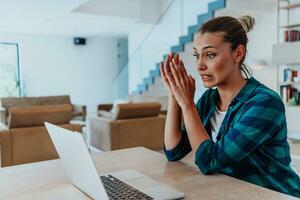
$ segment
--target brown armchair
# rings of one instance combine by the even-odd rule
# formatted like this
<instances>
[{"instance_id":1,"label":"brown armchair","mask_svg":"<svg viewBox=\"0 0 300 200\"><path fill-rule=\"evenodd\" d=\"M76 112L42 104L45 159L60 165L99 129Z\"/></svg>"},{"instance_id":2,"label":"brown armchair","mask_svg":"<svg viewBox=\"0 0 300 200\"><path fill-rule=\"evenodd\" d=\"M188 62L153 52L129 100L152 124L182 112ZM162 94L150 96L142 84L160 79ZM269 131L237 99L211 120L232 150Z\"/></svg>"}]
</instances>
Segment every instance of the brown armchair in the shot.
<instances>
[{"instance_id":1,"label":"brown armchair","mask_svg":"<svg viewBox=\"0 0 300 200\"><path fill-rule=\"evenodd\" d=\"M44 121L59 125L73 131L81 132L81 126L75 125L69 123L72 116L73 107L69 104L61 104L59 105L44 105L34 106L14 107L9 109L8 112L7 124L6 126L2 124L2 129L0 132L1 158L1 167L34 162L58 158L58 155L47 131L44 125Z\"/></svg>"},{"instance_id":2,"label":"brown armchair","mask_svg":"<svg viewBox=\"0 0 300 200\"><path fill-rule=\"evenodd\" d=\"M163 136L164 132L165 116L159 115L161 106L159 103L128 103L126 104L118 104L115 113L107 112L103 111L99 113L100 117L96 117L90 116L87 120L88 135L87 133L88 144L92 147L105 151L127 148L141 146L152 149L163 149Z\"/></svg>"}]
</instances>

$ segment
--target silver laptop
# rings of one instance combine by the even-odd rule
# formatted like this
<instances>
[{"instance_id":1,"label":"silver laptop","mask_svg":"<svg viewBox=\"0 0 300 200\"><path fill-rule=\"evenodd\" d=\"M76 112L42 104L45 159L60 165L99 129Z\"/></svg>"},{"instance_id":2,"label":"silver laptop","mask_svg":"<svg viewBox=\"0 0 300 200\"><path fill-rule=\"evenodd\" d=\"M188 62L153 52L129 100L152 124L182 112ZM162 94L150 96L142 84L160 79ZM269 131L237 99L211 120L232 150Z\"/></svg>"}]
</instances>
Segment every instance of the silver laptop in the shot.
<instances>
[{"instance_id":1,"label":"silver laptop","mask_svg":"<svg viewBox=\"0 0 300 200\"><path fill-rule=\"evenodd\" d=\"M99 176L91 158L81 133L70 131L46 122L45 124L47 129L64 166L65 171L73 184L74 185L83 192L90 197L97 200L116 199L178 199L184 197L184 193L174 189L145 175L133 170L124 170L115 172L108 174L104 174Z\"/></svg>"}]
</instances>

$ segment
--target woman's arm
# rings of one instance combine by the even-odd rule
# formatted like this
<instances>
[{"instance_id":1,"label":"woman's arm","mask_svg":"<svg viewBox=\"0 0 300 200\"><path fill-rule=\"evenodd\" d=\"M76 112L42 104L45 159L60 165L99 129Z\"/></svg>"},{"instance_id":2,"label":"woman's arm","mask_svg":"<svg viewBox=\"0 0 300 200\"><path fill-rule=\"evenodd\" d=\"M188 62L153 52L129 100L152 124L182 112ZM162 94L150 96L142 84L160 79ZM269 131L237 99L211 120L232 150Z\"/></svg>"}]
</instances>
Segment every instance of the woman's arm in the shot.
<instances>
[{"instance_id":1,"label":"woman's arm","mask_svg":"<svg viewBox=\"0 0 300 200\"><path fill-rule=\"evenodd\" d=\"M193 151L196 151L200 144L206 140L210 139L210 138L202 124L200 117L193 100L195 89L195 80L191 76L187 74L183 63L181 60L177 62L175 59L172 59L170 63L170 69L171 73L167 73L166 75L172 92L182 110L184 121L191 147L192 147Z\"/></svg>"},{"instance_id":2,"label":"woman's arm","mask_svg":"<svg viewBox=\"0 0 300 200\"><path fill-rule=\"evenodd\" d=\"M187 139L187 134L185 130L181 130L181 109L174 96L170 87L170 84L167 78L167 74L171 74L170 68L169 64L171 59L174 58L172 52L167 58L165 68L161 62L160 66L161 74L165 88L166 88L169 94L168 97L168 108L165 126L164 139L165 149L164 149L168 160L173 161L179 160L191 151L191 149L188 138ZM179 57L175 55L175 60L179 61Z\"/></svg>"},{"instance_id":3,"label":"woman's arm","mask_svg":"<svg viewBox=\"0 0 300 200\"><path fill-rule=\"evenodd\" d=\"M188 105L182 107L183 118L188 135L189 140L193 151L196 152L196 151L200 145L202 143L207 140L210 140L210 138L207 132L202 123L199 115L195 105L196 104L192 103L190 104L186 104Z\"/></svg>"},{"instance_id":4,"label":"woman's arm","mask_svg":"<svg viewBox=\"0 0 300 200\"><path fill-rule=\"evenodd\" d=\"M176 147L180 141L181 139L180 124L181 126L181 110L174 96L173 95L169 95L168 100L168 109L167 113L165 126L164 141L165 146L166 150L170 150Z\"/></svg>"},{"instance_id":5,"label":"woman's arm","mask_svg":"<svg viewBox=\"0 0 300 200\"><path fill-rule=\"evenodd\" d=\"M172 52L167 57L165 66L164 68L163 63L161 63L160 68L162 78L164 85L168 92L168 106L166 120L165 126L164 141L165 146L166 150L170 150L174 148L180 142L181 136L180 128L181 124L181 110L171 90L169 82L166 76L166 74L170 74L170 68L169 64L171 60L171 59L175 58L175 60L178 59L178 56L174 56Z\"/></svg>"}]
</instances>

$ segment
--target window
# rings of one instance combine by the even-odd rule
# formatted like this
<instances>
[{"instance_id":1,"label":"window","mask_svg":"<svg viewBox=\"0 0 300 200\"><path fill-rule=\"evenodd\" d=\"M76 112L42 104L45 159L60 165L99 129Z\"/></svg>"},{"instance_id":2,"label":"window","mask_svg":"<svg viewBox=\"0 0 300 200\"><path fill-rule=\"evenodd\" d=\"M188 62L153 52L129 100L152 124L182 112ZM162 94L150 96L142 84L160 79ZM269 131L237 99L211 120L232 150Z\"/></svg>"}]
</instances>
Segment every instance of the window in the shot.
<instances>
[{"instance_id":1,"label":"window","mask_svg":"<svg viewBox=\"0 0 300 200\"><path fill-rule=\"evenodd\" d=\"M20 82L19 63L19 59L18 44L14 43L1 43L0 41L0 97L17 97L21 95Z\"/></svg>"}]
</instances>

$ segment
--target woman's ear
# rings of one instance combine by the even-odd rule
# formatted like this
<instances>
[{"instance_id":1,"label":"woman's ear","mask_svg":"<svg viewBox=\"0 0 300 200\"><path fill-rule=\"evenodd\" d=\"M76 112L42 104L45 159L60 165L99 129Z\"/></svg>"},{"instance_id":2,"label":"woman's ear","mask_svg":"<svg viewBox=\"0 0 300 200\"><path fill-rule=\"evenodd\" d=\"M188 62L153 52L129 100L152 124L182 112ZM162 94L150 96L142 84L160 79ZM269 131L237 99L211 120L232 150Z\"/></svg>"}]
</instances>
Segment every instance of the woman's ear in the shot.
<instances>
[{"instance_id":1,"label":"woman's ear","mask_svg":"<svg viewBox=\"0 0 300 200\"><path fill-rule=\"evenodd\" d=\"M245 56L246 50L244 46L240 44L240 46L239 44L235 50L234 51L234 55L233 53L234 58L234 62L236 63L240 63L241 61Z\"/></svg>"}]
</instances>

